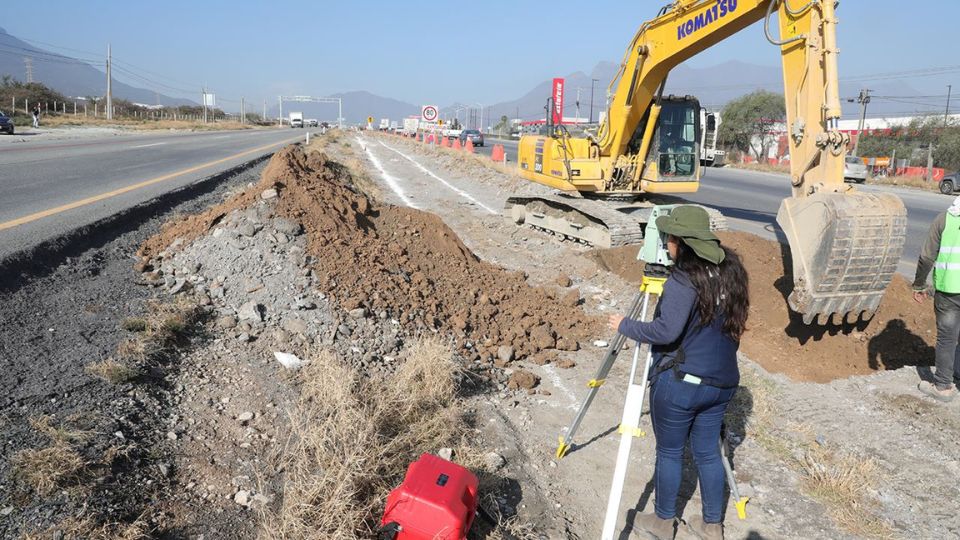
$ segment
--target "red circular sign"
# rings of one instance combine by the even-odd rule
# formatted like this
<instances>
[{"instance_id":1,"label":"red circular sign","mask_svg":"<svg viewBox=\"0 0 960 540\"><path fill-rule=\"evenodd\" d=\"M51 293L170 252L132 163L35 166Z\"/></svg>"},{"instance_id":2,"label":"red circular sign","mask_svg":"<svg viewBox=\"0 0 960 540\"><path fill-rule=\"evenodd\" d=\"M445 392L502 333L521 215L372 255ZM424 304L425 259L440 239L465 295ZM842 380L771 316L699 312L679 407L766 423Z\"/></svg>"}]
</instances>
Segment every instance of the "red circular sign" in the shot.
<instances>
[{"instance_id":1,"label":"red circular sign","mask_svg":"<svg viewBox=\"0 0 960 540\"><path fill-rule=\"evenodd\" d=\"M425 106L422 110L422 119L428 122L432 122L436 120L438 116L438 109L434 106Z\"/></svg>"}]
</instances>

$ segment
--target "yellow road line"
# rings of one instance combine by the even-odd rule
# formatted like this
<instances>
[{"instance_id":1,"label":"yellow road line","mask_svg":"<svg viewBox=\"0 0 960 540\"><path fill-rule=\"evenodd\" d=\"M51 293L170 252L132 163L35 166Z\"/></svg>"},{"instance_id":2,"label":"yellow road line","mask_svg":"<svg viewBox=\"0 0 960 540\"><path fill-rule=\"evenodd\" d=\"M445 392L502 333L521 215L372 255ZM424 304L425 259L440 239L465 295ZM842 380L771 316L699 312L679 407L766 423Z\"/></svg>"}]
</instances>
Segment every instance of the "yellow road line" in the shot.
<instances>
[{"instance_id":1,"label":"yellow road line","mask_svg":"<svg viewBox=\"0 0 960 540\"><path fill-rule=\"evenodd\" d=\"M302 137L298 137L262 146L223 158L157 177L135 184L82 199L63 205L38 212L5 222L0 223L0 231L11 228L77 208L110 198L168 180L247 155L265 150L275 146L286 144Z\"/></svg>"}]
</instances>

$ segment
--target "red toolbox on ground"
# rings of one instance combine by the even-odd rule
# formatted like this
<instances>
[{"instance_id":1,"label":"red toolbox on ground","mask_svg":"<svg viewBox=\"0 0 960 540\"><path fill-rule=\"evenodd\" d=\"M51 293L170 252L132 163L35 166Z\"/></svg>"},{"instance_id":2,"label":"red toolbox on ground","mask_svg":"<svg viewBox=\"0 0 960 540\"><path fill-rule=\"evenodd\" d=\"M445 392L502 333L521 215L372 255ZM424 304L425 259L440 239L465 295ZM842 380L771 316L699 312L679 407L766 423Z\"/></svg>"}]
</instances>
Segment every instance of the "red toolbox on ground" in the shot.
<instances>
[{"instance_id":1,"label":"red toolbox on ground","mask_svg":"<svg viewBox=\"0 0 960 540\"><path fill-rule=\"evenodd\" d=\"M389 494L381 525L383 531L394 531L383 537L399 540L464 540L476 514L478 480L469 470L433 455L424 453L416 462L410 464L403 483Z\"/></svg>"}]
</instances>

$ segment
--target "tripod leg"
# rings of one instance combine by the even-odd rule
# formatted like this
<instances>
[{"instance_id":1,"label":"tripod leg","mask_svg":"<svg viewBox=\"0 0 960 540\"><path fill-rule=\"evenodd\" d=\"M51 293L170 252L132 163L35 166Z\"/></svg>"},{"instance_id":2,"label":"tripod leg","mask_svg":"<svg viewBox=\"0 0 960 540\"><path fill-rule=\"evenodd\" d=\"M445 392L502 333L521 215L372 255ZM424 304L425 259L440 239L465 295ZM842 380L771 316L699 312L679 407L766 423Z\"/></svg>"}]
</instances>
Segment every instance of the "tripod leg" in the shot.
<instances>
[{"instance_id":1,"label":"tripod leg","mask_svg":"<svg viewBox=\"0 0 960 540\"><path fill-rule=\"evenodd\" d=\"M735 477L728 455L726 440L722 433L719 443L722 463L725 471L729 489L734 502L738 517L741 521L746 519L746 505L750 498L740 496Z\"/></svg>"},{"instance_id":2,"label":"tripod leg","mask_svg":"<svg viewBox=\"0 0 960 540\"><path fill-rule=\"evenodd\" d=\"M587 411L613 365L627 338L618 332L608 346L603 360L594 377L588 384L589 390L571 424L564 434L559 437L559 444L555 454L558 459L563 458L569 449L572 441ZM639 293L632 302L626 317L635 319L639 313L640 320L645 320L648 309L650 293Z\"/></svg>"}]
</instances>

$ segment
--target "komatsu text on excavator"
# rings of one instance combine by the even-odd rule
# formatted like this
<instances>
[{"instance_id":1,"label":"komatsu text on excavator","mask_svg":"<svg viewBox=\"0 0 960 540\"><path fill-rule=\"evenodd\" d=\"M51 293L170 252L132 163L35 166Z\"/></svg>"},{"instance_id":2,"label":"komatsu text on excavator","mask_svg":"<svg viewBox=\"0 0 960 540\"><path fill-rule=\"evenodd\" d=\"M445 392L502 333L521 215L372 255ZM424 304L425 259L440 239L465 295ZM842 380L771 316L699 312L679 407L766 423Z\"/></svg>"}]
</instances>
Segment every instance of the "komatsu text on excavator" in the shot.
<instances>
[{"instance_id":1,"label":"komatsu text on excavator","mask_svg":"<svg viewBox=\"0 0 960 540\"><path fill-rule=\"evenodd\" d=\"M896 195L859 192L843 182L843 168L849 137L837 129L841 113L838 84L835 0L678 0L662 8L657 17L641 25L626 52L618 74L610 84L608 111L596 131L575 138L562 126L553 126L547 135L522 137L518 160L521 176L564 192L553 196L511 197L506 205L512 219L602 247L636 243L642 239L642 212L627 215L614 206L652 194L682 194L696 191L699 184L699 104L695 97L663 95L670 69L761 19L768 40L781 50L791 168L792 196L782 201L777 219L791 247L794 287L788 303L809 324L817 318L870 316L876 310L897 267L905 240L906 210ZM779 36L773 36L769 26L775 12L779 21Z\"/></svg>"}]
</instances>

